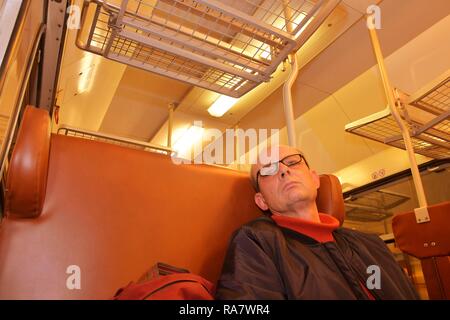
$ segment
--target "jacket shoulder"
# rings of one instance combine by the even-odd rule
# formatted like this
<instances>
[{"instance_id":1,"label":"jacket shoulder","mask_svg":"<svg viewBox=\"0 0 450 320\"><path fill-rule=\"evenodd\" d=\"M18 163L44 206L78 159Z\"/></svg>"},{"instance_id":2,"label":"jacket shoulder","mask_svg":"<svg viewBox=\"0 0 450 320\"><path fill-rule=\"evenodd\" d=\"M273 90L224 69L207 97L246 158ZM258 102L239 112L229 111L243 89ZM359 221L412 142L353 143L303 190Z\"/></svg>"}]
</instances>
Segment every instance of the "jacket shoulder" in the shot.
<instances>
[{"instance_id":1,"label":"jacket shoulder","mask_svg":"<svg viewBox=\"0 0 450 320\"><path fill-rule=\"evenodd\" d=\"M233 232L231 239L231 244L241 244L245 243L249 241L256 244L261 247L265 248L265 250L269 250L279 242L282 237L281 231L272 219L266 216L262 216L255 219L246 223L239 228Z\"/></svg>"}]
</instances>

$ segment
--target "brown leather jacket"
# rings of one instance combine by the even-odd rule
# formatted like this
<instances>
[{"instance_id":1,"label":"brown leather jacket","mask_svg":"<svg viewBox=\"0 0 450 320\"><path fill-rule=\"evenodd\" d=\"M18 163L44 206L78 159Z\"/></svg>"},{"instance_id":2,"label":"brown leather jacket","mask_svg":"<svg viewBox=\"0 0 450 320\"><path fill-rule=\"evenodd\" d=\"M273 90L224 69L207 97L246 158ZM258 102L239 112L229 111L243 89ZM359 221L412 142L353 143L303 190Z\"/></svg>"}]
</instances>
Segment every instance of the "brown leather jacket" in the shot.
<instances>
[{"instance_id":1,"label":"brown leather jacket","mask_svg":"<svg viewBox=\"0 0 450 320\"><path fill-rule=\"evenodd\" d=\"M363 287L368 281L373 284L369 292L376 299L418 299L418 295L407 277L403 272L382 240L377 236L342 228L336 229L333 233L336 242L320 243L307 236L279 226L269 217L261 217L243 226L234 233L230 243L216 291L216 299L370 299ZM374 271L368 271L368 266L379 266L379 289L377 288Z\"/></svg>"}]
</instances>

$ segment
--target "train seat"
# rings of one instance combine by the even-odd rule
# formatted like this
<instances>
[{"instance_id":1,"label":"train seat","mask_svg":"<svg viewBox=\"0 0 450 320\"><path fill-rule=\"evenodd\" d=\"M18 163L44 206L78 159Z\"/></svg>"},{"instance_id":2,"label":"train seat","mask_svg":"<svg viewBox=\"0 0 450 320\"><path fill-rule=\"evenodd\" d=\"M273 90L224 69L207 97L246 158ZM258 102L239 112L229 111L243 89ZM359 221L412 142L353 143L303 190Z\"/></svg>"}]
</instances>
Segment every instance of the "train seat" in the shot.
<instances>
[{"instance_id":1,"label":"train seat","mask_svg":"<svg viewBox=\"0 0 450 320\"><path fill-rule=\"evenodd\" d=\"M27 106L23 116L8 170L5 195L5 215L0 226L0 299L109 299L121 287L136 280L156 262L162 262L187 269L213 282L217 280L231 233L242 224L262 214L253 202L253 191L247 174L224 168L207 165L175 165L169 156L92 140L50 133L50 117L45 110ZM340 184L336 177L323 174L317 200L320 211L334 215L342 222L345 213ZM74 287L68 282L78 272L80 287Z\"/></svg>"}]
</instances>

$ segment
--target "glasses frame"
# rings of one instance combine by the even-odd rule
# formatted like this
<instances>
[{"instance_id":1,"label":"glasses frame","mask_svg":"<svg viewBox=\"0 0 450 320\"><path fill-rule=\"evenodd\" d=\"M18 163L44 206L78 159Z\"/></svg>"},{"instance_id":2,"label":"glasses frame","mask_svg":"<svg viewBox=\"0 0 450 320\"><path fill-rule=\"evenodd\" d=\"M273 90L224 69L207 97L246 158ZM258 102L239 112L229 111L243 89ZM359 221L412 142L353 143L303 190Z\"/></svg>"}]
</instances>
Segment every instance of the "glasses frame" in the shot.
<instances>
[{"instance_id":1,"label":"glasses frame","mask_svg":"<svg viewBox=\"0 0 450 320\"><path fill-rule=\"evenodd\" d=\"M308 168L309 168L307 161L303 155L304 154L299 153L295 153L287 156L276 162L271 163L269 164L281 163L288 167L290 167L294 165L300 164L303 162L305 163ZM299 155L300 156L300 160L297 162L289 164L285 163L284 161L288 158L295 155ZM257 171L256 178L256 188L258 193L260 191L259 184L259 177L261 176L260 172L262 168L261 168ZM279 167L277 171L275 174L272 175L272 176L277 174L279 170ZM268 175L266 176L270 176L271 175Z\"/></svg>"}]
</instances>

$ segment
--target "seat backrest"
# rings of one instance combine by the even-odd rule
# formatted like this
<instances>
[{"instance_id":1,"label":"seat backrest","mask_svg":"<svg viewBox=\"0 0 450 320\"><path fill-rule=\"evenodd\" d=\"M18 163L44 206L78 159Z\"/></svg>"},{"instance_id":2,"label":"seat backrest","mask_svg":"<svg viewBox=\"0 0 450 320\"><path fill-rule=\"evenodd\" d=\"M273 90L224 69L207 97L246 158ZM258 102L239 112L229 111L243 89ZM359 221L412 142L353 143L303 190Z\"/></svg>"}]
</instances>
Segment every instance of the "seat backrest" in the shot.
<instances>
[{"instance_id":1,"label":"seat backrest","mask_svg":"<svg viewBox=\"0 0 450 320\"><path fill-rule=\"evenodd\" d=\"M111 298L117 289L137 279L158 261L189 270L213 282L218 278L231 233L241 225L261 214L253 199L254 192L247 174L224 168L207 165L175 165L169 156L86 139L48 134L49 117L44 110L27 107L13 153L8 173L6 199L7 217L3 219L0 231L0 298L17 299L100 299ZM318 198L319 210L343 219L343 200L337 177L324 175ZM79 274L81 289L69 285ZM47 151L48 166L40 164ZM45 188L41 187L45 178Z\"/></svg>"},{"instance_id":2,"label":"seat backrest","mask_svg":"<svg viewBox=\"0 0 450 320\"><path fill-rule=\"evenodd\" d=\"M430 222L418 223L417 224L414 211L396 215L393 219L392 223L393 231L396 243L400 250L421 260L422 268L427 288L428 294L430 299L450 299L450 202L446 202L428 207L428 211L430 218Z\"/></svg>"}]
</instances>

